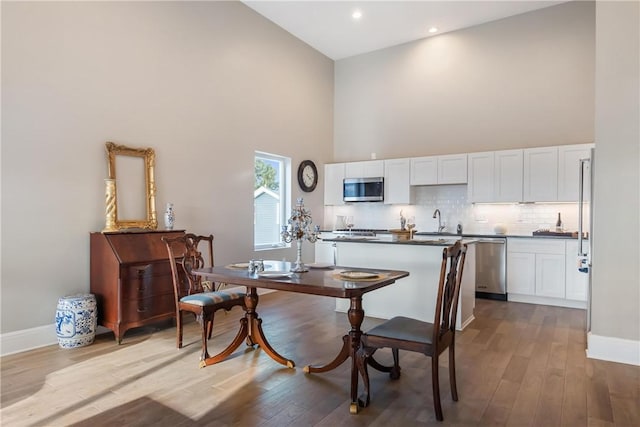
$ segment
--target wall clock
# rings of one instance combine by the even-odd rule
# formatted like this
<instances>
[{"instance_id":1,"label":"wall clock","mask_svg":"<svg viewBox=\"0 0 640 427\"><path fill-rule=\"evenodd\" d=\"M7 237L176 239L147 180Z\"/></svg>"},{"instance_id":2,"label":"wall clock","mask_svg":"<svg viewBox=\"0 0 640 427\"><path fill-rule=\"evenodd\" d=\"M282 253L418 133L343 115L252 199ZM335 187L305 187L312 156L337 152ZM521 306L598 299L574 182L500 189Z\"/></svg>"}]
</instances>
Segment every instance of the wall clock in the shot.
<instances>
[{"instance_id":1,"label":"wall clock","mask_svg":"<svg viewBox=\"0 0 640 427\"><path fill-rule=\"evenodd\" d=\"M299 164L297 176L299 184L302 190L306 192L312 192L316 187L318 180L318 174L316 166L313 161L309 160L304 160Z\"/></svg>"}]
</instances>

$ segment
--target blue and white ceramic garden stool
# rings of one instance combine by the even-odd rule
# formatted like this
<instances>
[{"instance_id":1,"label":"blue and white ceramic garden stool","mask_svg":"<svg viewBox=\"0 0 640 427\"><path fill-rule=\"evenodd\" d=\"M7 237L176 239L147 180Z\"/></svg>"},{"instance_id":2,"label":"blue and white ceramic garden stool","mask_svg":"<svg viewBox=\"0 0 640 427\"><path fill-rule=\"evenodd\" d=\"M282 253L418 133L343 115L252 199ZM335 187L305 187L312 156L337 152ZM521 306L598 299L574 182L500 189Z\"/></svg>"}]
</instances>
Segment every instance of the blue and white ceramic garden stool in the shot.
<instances>
[{"instance_id":1,"label":"blue and white ceramic garden stool","mask_svg":"<svg viewBox=\"0 0 640 427\"><path fill-rule=\"evenodd\" d=\"M56 330L59 346L62 348L73 348L82 347L90 344L94 341L97 323L97 306L94 294L78 294L63 297L58 300L56 315Z\"/></svg>"}]
</instances>

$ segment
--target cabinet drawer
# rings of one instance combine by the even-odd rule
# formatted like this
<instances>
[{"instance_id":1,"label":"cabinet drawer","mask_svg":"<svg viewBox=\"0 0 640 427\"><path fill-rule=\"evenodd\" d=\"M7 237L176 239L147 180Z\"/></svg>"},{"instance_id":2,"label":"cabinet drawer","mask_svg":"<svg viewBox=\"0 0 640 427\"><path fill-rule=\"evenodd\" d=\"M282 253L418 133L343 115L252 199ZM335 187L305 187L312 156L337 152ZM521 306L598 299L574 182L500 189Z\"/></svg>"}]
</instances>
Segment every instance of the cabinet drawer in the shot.
<instances>
[{"instance_id":1,"label":"cabinet drawer","mask_svg":"<svg viewBox=\"0 0 640 427\"><path fill-rule=\"evenodd\" d=\"M129 300L137 300L157 296L168 294L172 296L174 294L171 276L155 276L145 277L144 276L122 281L122 299L126 301Z\"/></svg>"},{"instance_id":2,"label":"cabinet drawer","mask_svg":"<svg viewBox=\"0 0 640 427\"><path fill-rule=\"evenodd\" d=\"M153 317L169 313L175 313L175 301L173 293L136 300L123 301L122 306L122 320L124 323L141 321Z\"/></svg>"},{"instance_id":3,"label":"cabinet drawer","mask_svg":"<svg viewBox=\"0 0 640 427\"><path fill-rule=\"evenodd\" d=\"M520 252L542 254L558 254L565 255L565 244L564 240L558 239L538 239L540 238L524 239L518 238L514 239L510 238L507 243L507 253Z\"/></svg>"},{"instance_id":4,"label":"cabinet drawer","mask_svg":"<svg viewBox=\"0 0 640 427\"><path fill-rule=\"evenodd\" d=\"M169 262L163 261L165 262L131 265L127 266L122 269L122 279L136 279L144 277L146 278L160 276L166 276L171 277L171 268Z\"/></svg>"}]
</instances>

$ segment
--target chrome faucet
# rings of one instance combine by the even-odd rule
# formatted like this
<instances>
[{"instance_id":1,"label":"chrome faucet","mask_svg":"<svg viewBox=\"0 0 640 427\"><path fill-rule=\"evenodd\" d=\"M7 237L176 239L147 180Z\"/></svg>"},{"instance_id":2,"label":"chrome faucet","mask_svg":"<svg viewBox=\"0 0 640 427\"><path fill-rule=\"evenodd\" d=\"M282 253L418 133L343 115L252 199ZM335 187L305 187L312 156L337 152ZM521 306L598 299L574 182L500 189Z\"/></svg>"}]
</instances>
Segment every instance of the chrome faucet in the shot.
<instances>
[{"instance_id":1,"label":"chrome faucet","mask_svg":"<svg viewBox=\"0 0 640 427\"><path fill-rule=\"evenodd\" d=\"M434 220L436 217L438 220L438 233L440 233L444 230L446 225L442 223L441 218L441 214L439 209L436 209L434 212L433 216Z\"/></svg>"}]
</instances>

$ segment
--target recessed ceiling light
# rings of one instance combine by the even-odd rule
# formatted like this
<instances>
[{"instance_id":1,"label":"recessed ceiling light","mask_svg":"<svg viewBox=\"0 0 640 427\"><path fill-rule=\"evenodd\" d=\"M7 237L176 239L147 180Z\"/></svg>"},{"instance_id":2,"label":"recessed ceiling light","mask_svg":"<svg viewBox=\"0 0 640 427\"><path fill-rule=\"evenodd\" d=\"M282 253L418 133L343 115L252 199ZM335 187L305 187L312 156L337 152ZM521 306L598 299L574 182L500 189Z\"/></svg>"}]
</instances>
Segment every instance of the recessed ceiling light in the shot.
<instances>
[{"instance_id":1,"label":"recessed ceiling light","mask_svg":"<svg viewBox=\"0 0 640 427\"><path fill-rule=\"evenodd\" d=\"M428 31L430 33L436 33L438 30L438 28L436 27L430 27Z\"/></svg>"},{"instance_id":2,"label":"recessed ceiling light","mask_svg":"<svg viewBox=\"0 0 640 427\"><path fill-rule=\"evenodd\" d=\"M362 12L359 10L354 10L352 14L352 18L355 20L357 20L361 19L362 15Z\"/></svg>"}]
</instances>

